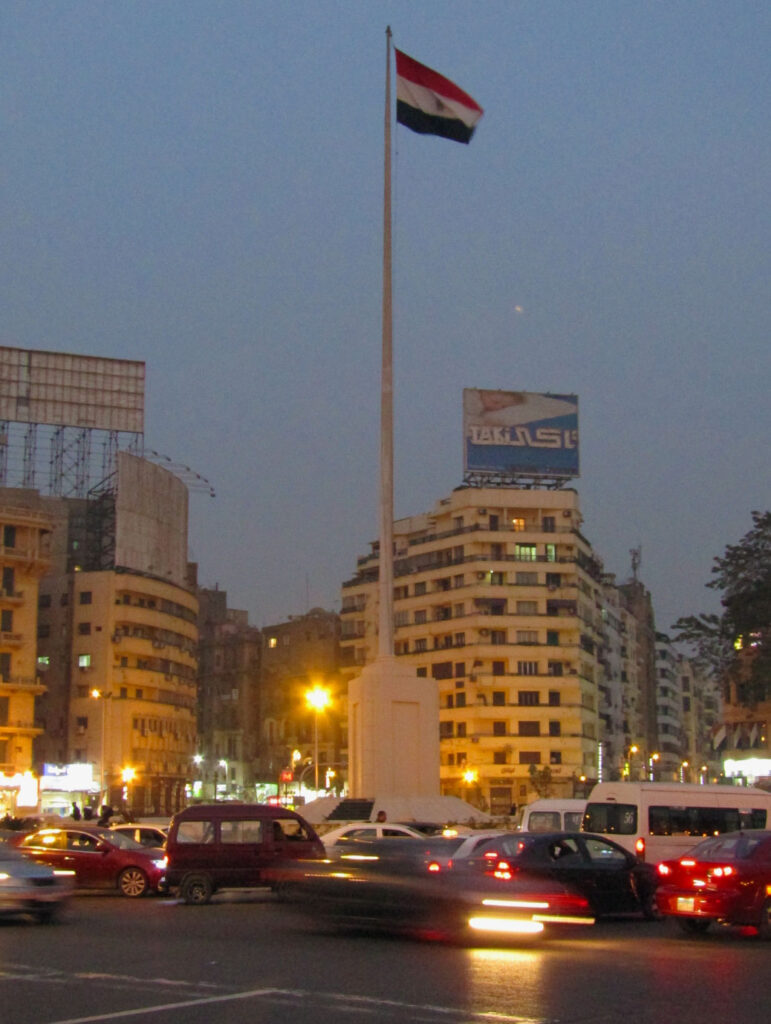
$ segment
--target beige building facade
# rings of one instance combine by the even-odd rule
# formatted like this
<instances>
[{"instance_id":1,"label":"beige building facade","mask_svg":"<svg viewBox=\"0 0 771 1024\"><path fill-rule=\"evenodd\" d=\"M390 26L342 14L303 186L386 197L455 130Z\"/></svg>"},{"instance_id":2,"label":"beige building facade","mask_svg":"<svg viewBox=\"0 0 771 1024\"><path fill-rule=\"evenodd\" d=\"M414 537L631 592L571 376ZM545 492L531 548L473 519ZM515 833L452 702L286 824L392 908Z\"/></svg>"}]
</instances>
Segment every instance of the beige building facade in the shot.
<instances>
[{"instance_id":1,"label":"beige building facade","mask_svg":"<svg viewBox=\"0 0 771 1024\"><path fill-rule=\"evenodd\" d=\"M3 813L15 813L21 777L33 769L33 740L41 731L35 723L35 699L46 691L36 667L35 638L39 581L50 565L50 541L52 525L45 513L24 503L12 489L2 488L0 492L0 634L0 808Z\"/></svg>"},{"instance_id":2,"label":"beige building facade","mask_svg":"<svg viewBox=\"0 0 771 1024\"><path fill-rule=\"evenodd\" d=\"M432 512L395 522L394 601L395 655L415 667L419 676L434 677L439 693L440 777L442 794L460 797L499 815L545 791L571 797L587 779L596 778L600 735L598 696L601 617L595 593L603 571L581 529L581 515L575 490L460 487L438 502ZM374 543L372 553L359 559L356 576L343 585L341 648L342 670L353 675L377 656L379 546Z\"/></svg>"}]
</instances>

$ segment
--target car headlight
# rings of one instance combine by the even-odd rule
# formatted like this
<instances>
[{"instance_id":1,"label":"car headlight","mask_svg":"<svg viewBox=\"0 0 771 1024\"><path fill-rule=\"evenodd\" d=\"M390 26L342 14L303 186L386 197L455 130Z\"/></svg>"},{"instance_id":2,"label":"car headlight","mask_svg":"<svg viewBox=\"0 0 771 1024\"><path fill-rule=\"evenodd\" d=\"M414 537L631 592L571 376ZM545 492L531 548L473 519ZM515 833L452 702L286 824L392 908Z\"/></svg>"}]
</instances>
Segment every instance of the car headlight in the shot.
<instances>
[{"instance_id":1,"label":"car headlight","mask_svg":"<svg viewBox=\"0 0 771 1024\"><path fill-rule=\"evenodd\" d=\"M156 860L153 860L153 864L157 869L162 870L166 868L167 864L167 858L164 858Z\"/></svg>"}]
</instances>

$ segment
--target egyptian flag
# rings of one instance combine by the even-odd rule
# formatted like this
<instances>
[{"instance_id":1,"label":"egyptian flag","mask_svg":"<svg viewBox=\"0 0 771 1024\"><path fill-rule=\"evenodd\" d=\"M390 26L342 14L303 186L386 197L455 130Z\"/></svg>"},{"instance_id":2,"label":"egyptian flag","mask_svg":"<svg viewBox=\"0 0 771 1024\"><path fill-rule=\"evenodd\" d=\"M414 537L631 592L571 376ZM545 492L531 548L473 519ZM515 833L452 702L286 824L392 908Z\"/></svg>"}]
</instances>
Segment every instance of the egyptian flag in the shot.
<instances>
[{"instance_id":1,"label":"egyptian flag","mask_svg":"<svg viewBox=\"0 0 771 1024\"><path fill-rule=\"evenodd\" d=\"M419 63L399 50L395 50L397 83L397 121L419 134L432 134L467 144L471 139L476 124L483 114L483 110L471 97L452 82L428 67Z\"/></svg>"}]
</instances>

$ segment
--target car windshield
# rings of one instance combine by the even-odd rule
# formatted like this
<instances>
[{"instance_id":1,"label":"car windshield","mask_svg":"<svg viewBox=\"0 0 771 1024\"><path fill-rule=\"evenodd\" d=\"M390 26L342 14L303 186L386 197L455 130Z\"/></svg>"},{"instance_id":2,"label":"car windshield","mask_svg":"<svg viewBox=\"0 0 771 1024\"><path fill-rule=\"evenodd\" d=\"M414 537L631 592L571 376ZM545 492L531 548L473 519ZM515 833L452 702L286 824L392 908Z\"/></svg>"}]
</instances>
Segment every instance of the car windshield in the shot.
<instances>
[{"instance_id":1,"label":"car windshield","mask_svg":"<svg viewBox=\"0 0 771 1024\"><path fill-rule=\"evenodd\" d=\"M141 850L145 849L142 845L129 836L122 832L112 830L101 834L98 837L105 840L120 849L129 850Z\"/></svg>"},{"instance_id":2,"label":"car windshield","mask_svg":"<svg viewBox=\"0 0 771 1024\"><path fill-rule=\"evenodd\" d=\"M757 837L752 837L745 834L739 835L724 835L717 837L712 837L698 844L687 856L701 861L730 860L744 859L750 857L763 838Z\"/></svg>"}]
</instances>

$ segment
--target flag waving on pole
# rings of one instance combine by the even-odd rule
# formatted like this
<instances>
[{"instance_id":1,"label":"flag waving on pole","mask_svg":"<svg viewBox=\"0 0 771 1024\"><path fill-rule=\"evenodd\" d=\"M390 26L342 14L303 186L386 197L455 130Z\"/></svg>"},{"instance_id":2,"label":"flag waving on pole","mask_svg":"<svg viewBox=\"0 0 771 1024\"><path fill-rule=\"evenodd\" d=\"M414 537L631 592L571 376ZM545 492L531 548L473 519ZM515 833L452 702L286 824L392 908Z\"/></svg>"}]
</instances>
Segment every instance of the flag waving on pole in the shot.
<instances>
[{"instance_id":1,"label":"flag waving on pole","mask_svg":"<svg viewBox=\"0 0 771 1024\"><path fill-rule=\"evenodd\" d=\"M483 110L470 96L448 79L395 48L397 88L397 121L419 134L432 134L467 144L472 137L476 124L483 115Z\"/></svg>"}]
</instances>

